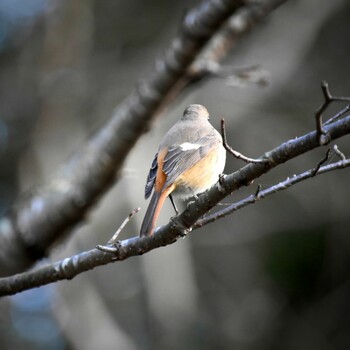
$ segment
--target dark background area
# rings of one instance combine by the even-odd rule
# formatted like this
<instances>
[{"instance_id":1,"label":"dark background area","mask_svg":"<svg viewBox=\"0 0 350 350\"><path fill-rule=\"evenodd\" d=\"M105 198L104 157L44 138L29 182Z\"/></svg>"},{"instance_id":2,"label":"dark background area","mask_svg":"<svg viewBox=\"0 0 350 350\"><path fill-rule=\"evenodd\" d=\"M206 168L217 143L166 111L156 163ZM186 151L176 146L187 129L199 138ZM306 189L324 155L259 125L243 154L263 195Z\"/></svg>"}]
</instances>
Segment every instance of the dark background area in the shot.
<instances>
[{"instance_id":1,"label":"dark background area","mask_svg":"<svg viewBox=\"0 0 350 350\"><path fill-rule=\"evenodd\" d=\"M123 262L97 268L73 279L0 300L0 344L2 349L235 349L244 350L291 349L348 349L350 345L350 301L349 170L342 170L315 178L255 204L193 233L175 244ZM88 136L105 120L139 80L145 77L177 31L181 19L196 1L141 1L83 0L69 1L47 0L0 0L0 213L16 202L17 195L46 180ZM233 77L208 79L185 92L154 124L154 128L140 140L130 154L121 179L102 200L70 238L55 247L50 259L54 261L105 243L132 209L141 206L142 210L123 232L121 239L137 235L147 204L143 197L146 175L160 140L189 103L205 104L211 115L211 121L218 129L222 116L226 120L229 143L245 155L255 157L289 139L315 129L314 113L323 100L319 82L327 80L334 95L350 95L349 63L350 45L350 3L344 0L324 1L288 1L242 40L225 60L224 64L239 67L258 64L270 73L267 87L238 83ZM295 174L314 167L324 156L327 148L321 148L285 164L258 180L264 189ZM232 203L256 191L257 182L227 198L225 203ZM225 172L230 174L244 164L229 157ZM165 204L159 223L166 223L173 212L170 203ZM348 156L350 152L349 140L346 136L336 144ZM331 115L341 108L341 104L330 107L326 114Z\"/></svg>"}]
</instances>

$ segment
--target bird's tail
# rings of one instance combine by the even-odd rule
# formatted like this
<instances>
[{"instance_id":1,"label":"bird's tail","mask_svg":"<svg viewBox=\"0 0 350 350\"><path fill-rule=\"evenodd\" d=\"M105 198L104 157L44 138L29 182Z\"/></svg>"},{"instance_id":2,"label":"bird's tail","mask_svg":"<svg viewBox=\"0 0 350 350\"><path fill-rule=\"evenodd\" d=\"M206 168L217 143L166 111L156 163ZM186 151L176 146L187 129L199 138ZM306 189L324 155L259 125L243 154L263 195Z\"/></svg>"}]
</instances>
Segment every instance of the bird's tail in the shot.
<instances>
[{"instance_id":1,"label":"bird's tail","mask_svg":"<svg viewBox=\"0 0 350 350\"><path fill-rule=\"evenodd\" d=\"M153 235L153 234L158 216L166 198L172 191L173 187L171 187L162 192L158 191L154 191L149 204L141 226L140 237L149 236Z\"/></svg>"},{"instance_id":2,"label":"bird's tail","mask_svg":"<svg viewBox=\"0 0 350 350\"><path fill-rule=\"evenodd\" d=\"M145 215L142 223L140 233L140 237L152 235L155 227L155 223L160 210L159 205L159 200L161 196L161 192L158 192L154 191L149 204ZM156 210L158 213L158 215L156 215ZM159 208L158 210L156 209Z\"/></svg>"}]
</instances>

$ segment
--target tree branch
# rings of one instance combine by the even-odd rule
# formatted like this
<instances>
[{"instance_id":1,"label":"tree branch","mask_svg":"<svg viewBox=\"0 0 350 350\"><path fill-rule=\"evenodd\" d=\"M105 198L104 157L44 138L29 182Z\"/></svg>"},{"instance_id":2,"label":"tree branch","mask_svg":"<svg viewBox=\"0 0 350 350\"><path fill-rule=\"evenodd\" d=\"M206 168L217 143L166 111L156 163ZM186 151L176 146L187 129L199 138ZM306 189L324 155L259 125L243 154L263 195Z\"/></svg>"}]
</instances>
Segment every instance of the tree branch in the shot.
<instances>
[{"instance_id":1,"label":"tree branch","mask_svg":"<svg viewBox=\"0 0 350 350\"><path fill-rule=\"evenodd\" d=\"M316 130L305 135L286 142L274 149L264 154L261 158L266 159L266 163L250 163L234 173L225 176L213 187L198 197L195 201L190 203L185 211L171 220L168 224L158 228L153 236L140 238L136 237L117 242L107 247L111 248L108 253L95 249L82 253L37 270L20 274L10 277L0 279L0 295L10 295L28 289L65 279L70 279L83 272L108 263L126 259L133 256L140 255L159 247L171 244L194 228L201 226L217 219L217 213L200 220L206 213L226 197L239 188L252 181L273 168L289 160L320 146L318 140L318 134ZM244 203L239 202L221 211L220 217L228 215L229 211L233 212L238 209L274 193L280 191L308 178L333 170L348 167L350 161L346 159L326 166L321 166L315 174L315 168L263 191L259 190L253 195L247 198ZM350 133L350 115L323 127L332 141Z\"/></svg>"},{"instance_id":2,"label":"tree branch","mask_svg":"<svg viewBox=\"0 0 350 350\"><path fill-rule=\"evenodd\" d=\"M297 184L301 182L319 175L327 173L333 171L343 169L350 167L350 159L343 159L328 165L317 167L318 169L315 174L315 169L311 169L300 174L296 175L281 182L264 190L261 190L261 186L259 185L256 193L249 196L245 198L238 202L232 204L227 207L212 214L206 216L202 219L200 219L195 223L194 228L195 229L199 228L231 214L251 204L253 204L273 194L286 190L292 186Z\"/></svg>"}]
</instances>

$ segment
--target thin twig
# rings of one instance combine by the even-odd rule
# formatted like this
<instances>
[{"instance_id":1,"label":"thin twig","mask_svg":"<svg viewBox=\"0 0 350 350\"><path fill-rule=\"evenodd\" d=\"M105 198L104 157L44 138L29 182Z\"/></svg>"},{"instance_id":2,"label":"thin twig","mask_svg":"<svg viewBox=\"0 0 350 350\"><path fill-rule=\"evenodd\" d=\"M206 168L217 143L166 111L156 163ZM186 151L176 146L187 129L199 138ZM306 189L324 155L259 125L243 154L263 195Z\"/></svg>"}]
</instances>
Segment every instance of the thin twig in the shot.
<instances>
[{"instance_id":1,"label":"thin twig","mask_svg":"<svg viewBox=\"0 0 350 350\"><path fill-rule=\"evenodd\" d=\"M333 147L334 153L338 155L341 160L345 160L346 158L346 156L341 152L336 144Z\"/></svg>"},{"instance_id":2,"label":"thin twig","mask_svg":"<svg viewBox=\"0 0 350 350\"><path fill-rule=\"evenodd\" d=\"M110 252L108 253L114 252L115 248L116 249L114 245L116 245L118 236L127 224L135 214L139 212L141 208L139 207L135 209L124 219L124 220L112 237L108 242L107 245L97 245L96 248L104 252ZM113 245L112 247L110 246Z\"/></svg>"},{"instance_id":3,"label":"thin twig","mask_svg":"<svg viewBox=\"0 0 350 350\"><path fill-rule=\"evenodd\" d=\"M316 168L314 168L313 172L313 176L316 176L318 172L321 167L329 158L331 150L329 149L328 149L324 158L317 164Z\"/></svg>"},{"instance_id":4,"label":"thin twig","mask_svg":"<svg viewBox=\"0 0 350 350\"><path fill-rule=\"evenodd\" d=\"M266 161L266 159L255 159L247 157L237 151L233 150L228 144L226 135L225 120L223 119L221 119L221 132L223 141L223 145L226 150L236 158L241 160L247 163L265 163Z\"/></svg>"},{"instance_id":5,"label":"thin twig","mask_svg":"<svg viewBox=\"0 0 350 350\"><path fill-rule=\"evenodd\" d=\"M325 122L322 124L325 126L339 119L340 118L349 111L350 111L350 105L347 105L346 107L336 114L336 115Z\"/></svg>"},{"instance_id":6,"label":"thin twig","mask_svg":"<svg viewBox=\"0 0 350 350\"><path fill-rule=\"evenodd\" d=\"M318 109L315 114L316 122L316 129L319 137L320 139L322 135L325 135L325 132L323 128L322 115L322 114L331 102L331 95L329 89L328 84L326 81L322 81L321 85L321 89L324 97L324 101L323 103Z\"/></svg>"}]
</instances>

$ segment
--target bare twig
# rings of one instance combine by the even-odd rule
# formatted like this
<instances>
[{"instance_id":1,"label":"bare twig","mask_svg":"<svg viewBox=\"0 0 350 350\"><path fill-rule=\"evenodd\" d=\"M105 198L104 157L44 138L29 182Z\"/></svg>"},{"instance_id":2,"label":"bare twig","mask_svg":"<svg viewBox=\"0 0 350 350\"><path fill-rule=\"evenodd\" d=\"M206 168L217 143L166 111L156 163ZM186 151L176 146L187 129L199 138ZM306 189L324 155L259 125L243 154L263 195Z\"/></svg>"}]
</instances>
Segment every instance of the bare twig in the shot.
<instances>
[{"instance_id":1,"label":"bare twig","mask_svg":"<svg viewBox=\"0 0 350 350\"><path fill-rule=\"evenodd\" d=\"M313 176L316 176L318 172L321 167L329 158L331 150L329 149L328 149L324 158L317 164L316 168L314 168L313 172Z\"/></svg>"},{"instance_id":2,"label":"bare twig","mask_svg":"<svg viewBox=\"0 0 350 350\"><path fill-rule=\"evenodd\" d=\"M334 152L336 153L341 160L345 160L346 159L345 155L341 152L336 144L333 147Z\"/></svg>"},{"instance_id":3,"label":"bare twig","mask_svg":"<svg viewBox=\"0 0 350 350\"><path fill-rule=\"evenodd\" d=\"M266 159L255 159L247 157L237 151L233 150L228 144L226 134L225 122L224 119L221 119L221 132L223 141L223 145L226 150L236 158L241 160L247 163L265 163L266 161Z\"/></svg>"},{"instance_id":4,"label":"bare twig","mask_svg":"<svg viewBox=\"0 0 350 350\"><path fill-rule=\"evenodd\" d=\"M117 230L112 237L108 242L107 245L97 245L96 248L102 251L107 252L111 252L111 248L110 245L113 245L117 243L117 239L119 235L124 228L134 215L139 212L141 208L140 207L135 209L125 218L125 219Z\"/></svg>"},{"instance_id":5,"label":"bare twig","mask_svg":"<svg viewBox=\"0 0 350 350\"><path fill-rule=\"evenodd\" d=\"M327 125L337 120L347 113L348 112L350 111L350 105L347 105L346 107L336 114L336 115L325 122L324 121L323 125Z\"/></svg>"},{"instance_id":6,"label":"bare twig","mask_svg":"<svg viewBox=\"0 0 350 350\"><path fill-rule=\"evenodd\" d=\"M332 120L327 123L323 124L322 119L322 114L333 101L350 101L350 97L340 97L332 96L327 82L323 81L321 84L321 87L324 98L323 104L319 107L315 113L316 123L316 129L318 134L319 140L320 145L324 145L330 142L325 131L323 126L328 124L335 120L341 116L346 113L349 107L347 107L336 115Z\"/></svg>"}]
</instances>

